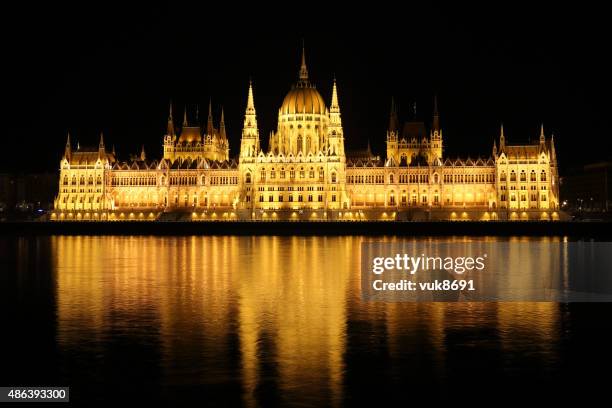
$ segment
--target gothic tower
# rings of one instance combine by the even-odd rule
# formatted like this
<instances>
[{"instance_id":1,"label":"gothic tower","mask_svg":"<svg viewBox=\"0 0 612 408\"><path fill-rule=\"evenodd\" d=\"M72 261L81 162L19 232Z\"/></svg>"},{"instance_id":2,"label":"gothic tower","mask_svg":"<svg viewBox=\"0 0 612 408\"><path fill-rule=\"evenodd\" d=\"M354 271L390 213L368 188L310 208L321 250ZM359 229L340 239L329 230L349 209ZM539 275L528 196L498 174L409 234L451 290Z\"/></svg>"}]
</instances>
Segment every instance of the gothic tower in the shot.
<instances>
[{"instance_id":1,"label":"gothic tower","mask_svg":"<svg viewBox=\"0 0 612 408\"><path fill-rule=\"evenodd\" d=\"M254 162L256 157L260 150L259 135L256 116L256 112L254 102L252 82L249 80L249 88L244 122L241 139L240 158L240 162Z\"/></svg>"},{"instance_id":2,"label":"gothic tower","mask_svg":"<svg viewBox=\"0 0 612 408\"><path fill-rule=\"evenodd\" d=\"M337 156L343 158L345 157L344 148L344 142L343 133L340 110L338 99L337 86L335 78L334 77L331 104L329 111L330 120L328 127L328 145L327 154L331 156Z\"/></svg>"},{"instance_id":3,"label":"gothic tower","mask_svg":"<svg viewBox=\"0 0 612 408\"><path fill-rule=\"evenodd\" d=\"M442 160L443 141L442 136L442 130L440 126L440 120L439 116L437 100L437 95L434 98L434 108L432 125L432 129L430 139L430 145L431 155L432 162L437 159Z\"/></svg>"}]
</instances>

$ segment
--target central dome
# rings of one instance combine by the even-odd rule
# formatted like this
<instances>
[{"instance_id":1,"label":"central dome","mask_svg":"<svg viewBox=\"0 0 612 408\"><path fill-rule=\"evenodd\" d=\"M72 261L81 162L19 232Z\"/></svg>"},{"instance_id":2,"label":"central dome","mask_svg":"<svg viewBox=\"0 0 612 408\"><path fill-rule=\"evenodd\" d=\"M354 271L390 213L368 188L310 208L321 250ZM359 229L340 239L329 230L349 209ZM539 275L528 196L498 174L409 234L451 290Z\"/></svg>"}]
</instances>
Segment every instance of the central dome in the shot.
<instances>
[{"instance_id":1,"label":"central dome","mask_svg":"<svg viewBox=\"0 0 612 408\"><path fill-rule=\"evenodd\" d=\"M288 114L324 114L326 109L325 103L321 95L314 87L308 86L296 86L285 97L281 107L281 114L285 115Z\"/></svg>"},{"instance_id":2,"label":"central dome","mask_svg":"<svg viewBox=\"0 0 612 408\"><path fill-rule=\"evenodd\" d=\"M283 115L292 114L324 114L326 110L325 102L320 94L310 83L308 79L308 71L306 66L305 53L302 48L302 58L298 82L285 97L281 107L280 113Z\"/></svg>"}]
</instances>

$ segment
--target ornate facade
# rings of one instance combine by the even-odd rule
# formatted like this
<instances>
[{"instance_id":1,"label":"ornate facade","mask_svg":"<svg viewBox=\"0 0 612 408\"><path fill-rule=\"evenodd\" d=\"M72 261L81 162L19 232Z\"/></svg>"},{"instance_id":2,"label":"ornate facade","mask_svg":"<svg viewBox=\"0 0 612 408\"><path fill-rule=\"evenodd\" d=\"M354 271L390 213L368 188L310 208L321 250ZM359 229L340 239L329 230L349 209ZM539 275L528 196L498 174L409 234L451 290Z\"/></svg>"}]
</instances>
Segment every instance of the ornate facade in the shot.
<instances>
[{"instance_id":1,"label":"ornate facade","mask_svg":"<svg viewBox=\"0 0 612 408\"><path fill-rule=\"evenodd\" d=\"M252 82L249 86L239 156L231 160L222 110L219 128L215 128L210 104L206 127L189 122L186 110L179 132L175 126L171 104L161 160L148 160L144 152L128 161L118 161L114 151L108 153L101 135L97 149L73 149L69 137L60 164L59 192L51 218L57 220L184 220L271 220L275 219L318 220L490 220L498 219L537 220L560 219L557 165L553 136L546 138L542 126L538 143L526 145L506 145L503 128L489 158L448 159L443 153L443 134L436 102L431 128L427 133L425 123L414 120L401 125L393 102L386 138L386 158L375 156L369 151L346 153L337 84L335 78L329 107L310 79L303 52L298 80L284 99L279 110L277 129L270 133L266 149L261 145Z\"/></svg>"}]
</instances>

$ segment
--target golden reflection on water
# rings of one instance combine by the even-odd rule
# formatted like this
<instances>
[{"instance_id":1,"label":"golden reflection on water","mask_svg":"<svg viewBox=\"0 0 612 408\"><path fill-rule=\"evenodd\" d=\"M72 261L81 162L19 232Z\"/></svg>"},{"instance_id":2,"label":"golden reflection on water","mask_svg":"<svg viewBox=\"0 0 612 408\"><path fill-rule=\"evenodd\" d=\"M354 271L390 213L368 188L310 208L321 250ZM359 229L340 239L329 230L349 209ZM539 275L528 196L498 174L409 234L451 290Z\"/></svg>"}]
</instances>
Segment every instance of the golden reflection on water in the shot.
<instances>
[{"instance_id":1,"label":"golden reflection on water","mask_svg":"<svg viewBox=\"0 0 612 408\"><path fill-rule=\"evenodd\" d=\"M522 336L535 336L542 353L550 353L559 336L559 309L556 303L389 303L361 301L360 293L360 250L362 237L107 237L60 236L52 238L57 280L58 343L67 349L84 340L83 333L87 332L87 341L96 341L107 336L154 336L161 349L160 365L167 375L163 380L167 386L230 381L235 374L229 363L233 355L231 339L237 337L240 382L245 405L257 406L257 390L265 376L264 367L273 367L278 380L276 385L283 400L322 398L325 405L340 406L343 397L349 322L369 322L374 329L384 328L390 358L425 349L432 356L433 370L441 376L445 376L450 334L484 327L495 329L502 349L515 350ZM528 254L513 254L517 263Z\"/></svg>"}]
</instances>

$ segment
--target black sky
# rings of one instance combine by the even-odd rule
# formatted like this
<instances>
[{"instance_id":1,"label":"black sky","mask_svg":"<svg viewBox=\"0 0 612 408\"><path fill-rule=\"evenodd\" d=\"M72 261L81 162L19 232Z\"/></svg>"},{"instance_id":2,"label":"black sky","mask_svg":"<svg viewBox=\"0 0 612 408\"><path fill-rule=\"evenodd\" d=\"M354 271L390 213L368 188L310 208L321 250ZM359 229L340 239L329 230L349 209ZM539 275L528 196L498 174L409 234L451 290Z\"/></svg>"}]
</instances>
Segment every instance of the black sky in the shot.
<instances>
[{"instance_id":1,"label":"black sky","mask_svg":"<svg viewBox=\"0 0 612 408\"><path fill-rule=\"evenodd\" d=\"M510 144L536 139L542 121L548 137L554 131L562 169L610 157L608 142L610 81L609 38L605 11L587 8L508 8L456 7L452 9L404 7L380 4L352 5L350 9L332 8L324 3L267 9L235 3L213 7L209 3L129 6L105 2L95 4L28 4L6 9L1 29L4 75L2 118L5 148L0 171L36 171L56 169L68 131L81 145L96 145L101 130L108 145L114 144L122 160L139 150L143 142L149 157L160 157L169 99L175 101L175 116L181 116L186 103L192 119L199 103L201 120L205 118L209 97L213 100L216 121L224 105L232 155L237 154L249 76L253 78L260 133L265 144L269 131L275 129L278 108L297 75L301 41L304 37L311 78L328 102L334 73L337 79L348 150L364 147L369 139L373 148L382 154L391 95L400 103L402 119L410 119L410 105L416 100L418 116L429 121L433 94L438 94L447 156L489 155L502 121Z\"/></svg>"}]
</instances>

